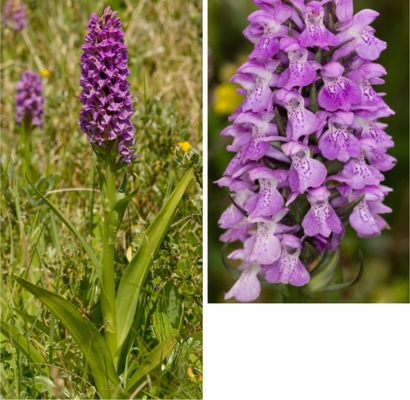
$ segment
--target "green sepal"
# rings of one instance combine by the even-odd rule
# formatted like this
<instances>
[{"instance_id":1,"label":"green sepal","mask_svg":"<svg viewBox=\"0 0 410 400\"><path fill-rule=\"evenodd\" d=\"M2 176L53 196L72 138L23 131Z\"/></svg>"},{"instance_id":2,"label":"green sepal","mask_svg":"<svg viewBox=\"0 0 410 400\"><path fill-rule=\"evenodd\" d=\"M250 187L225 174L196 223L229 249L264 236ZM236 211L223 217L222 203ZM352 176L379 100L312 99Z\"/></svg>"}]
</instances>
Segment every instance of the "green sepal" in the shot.
<instances>
[{"instance_id":1,"label":"green sepal","mask_svg":"<svg viewBox=\"0 0 410 400\"><path fill-rule=\"evenodd\" d=\"M346 164L342 162L336 159L337 160L325 161L324 160L324 164L327 170L328 174L328 176L337 174L340 170L340 169Z\"/></svg>"},{"instance_id":2,"label":"green sepal","mask_svg":"<svg viewBox=\"0 0 410 400\"><path fill-rule=\"evenodd\" d=\"M360 203L364 197L366 195L364 194L360 196L359 197L348 204L334 211L336 212L336 213L342 221L346 220L350 215L356 205Z\"/></svg>"},{"instance_id":3,"label":"green sepal","mask_svg":"<svg viewBox=\"0 0 410 400\"><path fill-rule=\"evenodd\" d=\"M282 136L286 136L286 128L281 116L277 107L275 107L275 121L277 125L279 131Z\"/></svg>"}]
</instances>

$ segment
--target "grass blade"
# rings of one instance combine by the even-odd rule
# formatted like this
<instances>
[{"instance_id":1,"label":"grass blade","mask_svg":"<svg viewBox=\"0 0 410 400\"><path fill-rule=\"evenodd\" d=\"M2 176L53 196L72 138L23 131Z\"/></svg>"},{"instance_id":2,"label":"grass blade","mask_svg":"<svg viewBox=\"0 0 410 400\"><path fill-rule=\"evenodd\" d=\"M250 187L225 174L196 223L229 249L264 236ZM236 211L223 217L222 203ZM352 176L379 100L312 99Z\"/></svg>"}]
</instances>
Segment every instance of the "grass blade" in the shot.
<instances>
[{"instance_id":1,"label":"grass blade","mask_svg":"<svg viewBox=\"0 0 410 400\"><path fill-rule=\"evenodd\" d=\"M91 261L101 282L102 282L102 269L101 264L98 260L90 246L89 246L85 240L70 221L49 201L46 197L41 194L28 178L27 179L28 181L37 194L40 196L47 205L54 213L67 227L77 238L90 258Z\"/></svg>"},{"instance_id":2,"label":"grass blade","mask_svg":"<svg viewBox=\"0 0 410 400\"><path fill-rule=\"evenodd\" d=\"M103 337L92 322L82 316L74 305L59 295L37 286L15 275L17 282L23 287L30 292L48 308L61 322L69 332L81 350L89 366L95 381L97 389L101 397L109 399L115 398L119 385L119 381L109 349Z\"/></svg>"},{"instance_id":3,"label":"grass blade","mask_svg":"<svg viewBox=\"0 0 410 400\"><path fill-rule=\"evenodd\" d=\"M28 337L22 334L16 329L4 321L0 321L0 331L7 339L14 346L23 353L26 358L31 362L35 364L44 365L46 360L43 356L29 341ZM48 367L46 367L46 371L48 374Z\"/></svg>"},{"instance_id":4,"label":"grass blade","mask_svg":"<svg viewBox=\"0 0 410 400\"><path fill-rule=\"evenodd\" d=\"M139 367L128 382L125 390L126 394L131 394L140 380L147 374L155 368L160 365L163 360L169 355L175 345L176 341L173 337L170 337L165 340L156 346L149 354L144 361Z\"/></svg>"},{"instance_id":5,"label":"grass blade","mask_svg":"<svg viewBox=\"0 0 410 400\"><path fill-rule=\"evenodd\" d=\"M137 306L138 297L148 271L163 240L168 230L173 218L175 211L193 176L193 169L191 168L186 173L148 228L144 234L136 254L126 268L120 282L117 295L116 303L117 319L118 349L120 349L131 327Z\"/></svg>"}]
</instances>

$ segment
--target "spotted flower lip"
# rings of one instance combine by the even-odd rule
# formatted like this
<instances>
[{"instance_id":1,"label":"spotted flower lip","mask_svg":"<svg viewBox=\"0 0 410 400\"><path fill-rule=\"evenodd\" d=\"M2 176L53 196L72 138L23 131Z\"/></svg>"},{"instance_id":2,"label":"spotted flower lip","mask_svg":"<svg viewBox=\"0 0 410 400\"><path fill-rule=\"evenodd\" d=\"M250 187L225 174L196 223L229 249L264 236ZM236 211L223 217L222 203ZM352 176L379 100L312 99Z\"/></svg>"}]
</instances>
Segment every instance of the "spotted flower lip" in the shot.
<instances>
[{"instance_id":1,"label":"spotted flower lip","mask_svg":"<svg viewBox=\"0 0 410 400\"><path fill-rule=\"evenodd\" d=\"M276 283L291 284L295 286L302 286L306 284L310 281L310 276L303 264L300 262L299 257L302 247L299 237L289 234L284 234L281 241L281 256L276 262L264 267L266 280L271 283Z\"/></svg>"},{"instance_id":2,"label":"spotted flower lip","mask_svg":"<svg viewBox=\"0 0 410 400\"><path fill-rule=\"evenodd\" d=\"M249 302L254 300L258 298L260 294L261 289L261 285L257 277L257 275L261 268L257 263L253 263L249 264L242 264L242 272L240 277L233 287L225 295L225 300L233 297L237 300L243 302Z\"/></svg>"},{"instance_id":3,"label":"spotted flower lip","mask_svg":"<svg viewBox=\"0 0 410 400\"><path fill-rule=\"evenodd\" d=\"M15 107L15 116L17 124L20 125L24 122L25 127L34 126L42 127L44 122L44 97L42 91L43 88L40 75L32 71L24 71L17 85L17 91L15 99L16 100Z\"/></svg>"},{"instance_id":4,"label":"spotted flower lip","mask_svg":"<svg viewBox=\"0 0 410 400\"><path fill-rule=\"evenodd\" d=\"M297 141L302 136L309 135L317 129L319 121L315 114L305 108L304 98L296 90L287 91L286 89L282 89L275 92L275 97L278 103L283 104L288 112L288 117L289 123L287 124L286 133L287 140Z\"/></svg>"},{"instance_id":5,"label":"spotted flower lip","mask_svg":"<svg viewBox=\"0 0 410 400\"><path fill-rule=\"evenodd\" d=\"M299 41L295 38L291 37L286 37L281 40L280 49L287 53L289 60L289 66L280 76L278 82L279 87L285 87L286 89L290 89L294 87L300 87L309 85L317 79L316 69L319 64L309 59L309 53L307 49L300 45Z\"/></svg>"},{"instance_id":6,"label":"spotted flower lip","mask_svg":"<svg viewBox=\"0 0 410 400\"><path fill-rule=\"evenodd\" d=\"M324 10L322 4L316 1L311 1L306 7L304 11L304 17L306 28L299 37L301 45L305 47L311 47L316 46L328 50L328 46L337 46L340 39L334 34L329 31L324 24L323 17L324 19Z\"/></svg>"},{"instance_id":7,"label":"spotted flower lip","mask_svg":"<svg viewBox=\"0 0 410 400\"><path fill-rule=\"evenodd\" d=\"M255 46L248 59L231 81L242 86L237 92L244 96L243 102L228 119L233 123L222 131L222 136L231 136L233 141L226 148L234 154L217 184L228 188L232 203L221 216L218 224L227 231L219 237L224 242L240 241L240 247L228 256L241 261L241 276L226 297L234 297L239 301L253 301L260 291L259 276L269 282L302 286L310 281L309 273L304 264L310 262L306 257L312 246L320 253L337 251L349 223L361 238L376 236L390 227L380 215L392 211L382 203L391 189L380 184L385 180L383 173L394 167L397 160L386 152L395 144L386 131L387 124L378 121L394 113L383 100L384 93L374 90L374 85L383 85L386 72L382 65L373 62L387 46L375 36L375 31L370 25L379 14L373 10L365 10L353 15L353 0L324 0L320 1L298 0L253 0L260 9L249 16L249 25L243 33Z\"/></svg>"},{"instance_id":8,"label":"spotted flower lip","mask_svg":"<svg viewBox=\"0 0 410 400\"><path fill-rule=\"evenodd\" d=\"M343 76L344 68L339 62L330 62L323 67L321 73L324 83L324 87L319 91L318 100L319 105L327 111L334 111L338 110L349 111L352 104L356 104L359 103L361 96L359 87L350 79L345 76Z\"/></svg>"},{"instance_id":9,"label":"spotted flower lip","mask_svg":"<svg viewBox=\"0 0 410 400\"><path fill-rule=\"evenodd\" d=\"M124 34L117 13L107 7L100 18L92 12L88 26L89 33L85 37L85 43L82 47L83 53L80 58L81 68L80 86L84 89L79 97L83 107L80 113L79 126L86 135L91 143L105 149L108 142L115 143L120 158L117 163L125 162L130 164L135 157L133 146L135 141L134 128L129 118L133 115L132 100L129 90L129 83L125 80L129 74L127 48L124 43Z\"/></svg>"},{"instance_id":10,"label":"spotted flower lip","mask_svg":"<svg viewBox=\"0 0 410 400\"><path fill-rule=\"evenodd\" d=\"M302 222L302 226L306 235L311 236L316 236L320 234L324 237L329 237L332 232L341 233L343 228L342 223L331 206L328 201L330 195L330 191L326 189L327 188L323 186L315 189L309 189L307 198L312 207L306 214Z\"/></svg>"}]
</instances>

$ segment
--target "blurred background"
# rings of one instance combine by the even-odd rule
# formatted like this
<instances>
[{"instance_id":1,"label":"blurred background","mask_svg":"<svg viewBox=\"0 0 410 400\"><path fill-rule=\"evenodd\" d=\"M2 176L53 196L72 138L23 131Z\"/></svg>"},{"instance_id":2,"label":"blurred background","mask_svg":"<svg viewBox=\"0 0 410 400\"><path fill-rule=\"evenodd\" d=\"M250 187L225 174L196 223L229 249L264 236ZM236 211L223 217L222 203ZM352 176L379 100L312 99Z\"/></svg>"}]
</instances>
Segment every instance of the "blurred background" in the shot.
<instances>
[{"instance_id":1,"label":"blurred background","mask_svg":"<svg viewBox=\"0 0 410 400\"><path fill-rule=\"evenodd\" d=\"M382 183L393 188L393 192L388 195L384 203L393 209L392 213L383 215L391 227L390 231L384 230L380 236L366 240L360 239L352 228L348 228L341 247L341 261L345 281L350 280L356 275L359 267L359 249L363 252L365 263L364 275L359 283L341 294L340 302L349 303L409 303L409 34L409 5L407 0L388 1L384 0L354 0L354 12L369 8L377 11L381 15L371 24L376 30L376 37L388 43L387 48L376 61L385 67L388 74L385 78L386 84L376 88L376 91L387 93L384 100L396 114L382 121L388 123L387 133L393 137L396 146L389 150L389 154L397 158L398 162L395 168L385 173L386 180ZM221 254L222 244L218 237L224 232L218 227L217 222L221 214L230 203L224 190L212 183L221 177L233 154L225 150L231 139L220 136L222 129L229 125L228 117L242 101L242 97L235 92L236 86L228 81L245 61L254 46L243 37L242 32L248 24L247 16L258 8L249 0L208 0L209 61L209 113L208 117L209 135L209 157L208 164L209 174L208 189L209 193L208 240L208 301L212 303L226 301L222 298L235 281L222 264ZM276 293L262 287L262 292L257 302L277 302ZM329 302L329 295L322 295L315 297L314 302Z\"/></svg>"}]
</instances>

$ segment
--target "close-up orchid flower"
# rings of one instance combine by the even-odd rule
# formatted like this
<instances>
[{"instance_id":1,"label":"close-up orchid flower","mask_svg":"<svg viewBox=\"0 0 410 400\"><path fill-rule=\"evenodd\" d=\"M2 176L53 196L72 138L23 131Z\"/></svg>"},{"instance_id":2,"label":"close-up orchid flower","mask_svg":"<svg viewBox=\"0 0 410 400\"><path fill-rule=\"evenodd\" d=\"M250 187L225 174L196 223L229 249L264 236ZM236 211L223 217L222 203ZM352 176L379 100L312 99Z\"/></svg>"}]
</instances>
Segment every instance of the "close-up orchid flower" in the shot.
<instances>
[{"instance_id":1,"label":"close-up orchid flower","mask_svg":"<svg viewBox=\"0 0 410 400\"><path fill-rule=\"evenodd\" d=\"M250 13L243 34L253 47L246 61L231 78L243 100L228 119L232 124L221 131L221 135L233 137L226 149L234 155L216 184L228 192L230 204L218 221L218 226L226 231L219 238L225 244L222 256L226 268L238 280L225 294L225 300L252 301L259 298L262 285L279 292L281 301L311 302L318 293L340 291L357 283L363 275L365 261L361 253L356 259L360 265L355 277L348 282L341 278L340 253L346 231L353 229L359 238L376 237L391 228L382 215L393 211L384 202L391 189L385 179L385 172L394 168L397 159L387 153L394 145L392 137L386 132L387 124L379 120L395 115L375 87L384 83L386 69L376 61L388 45L378 38L372 24L379 15L375 10L363 9L354 14L354 1L253 0L259 10Z\"/></svg>"}]
</instances>

